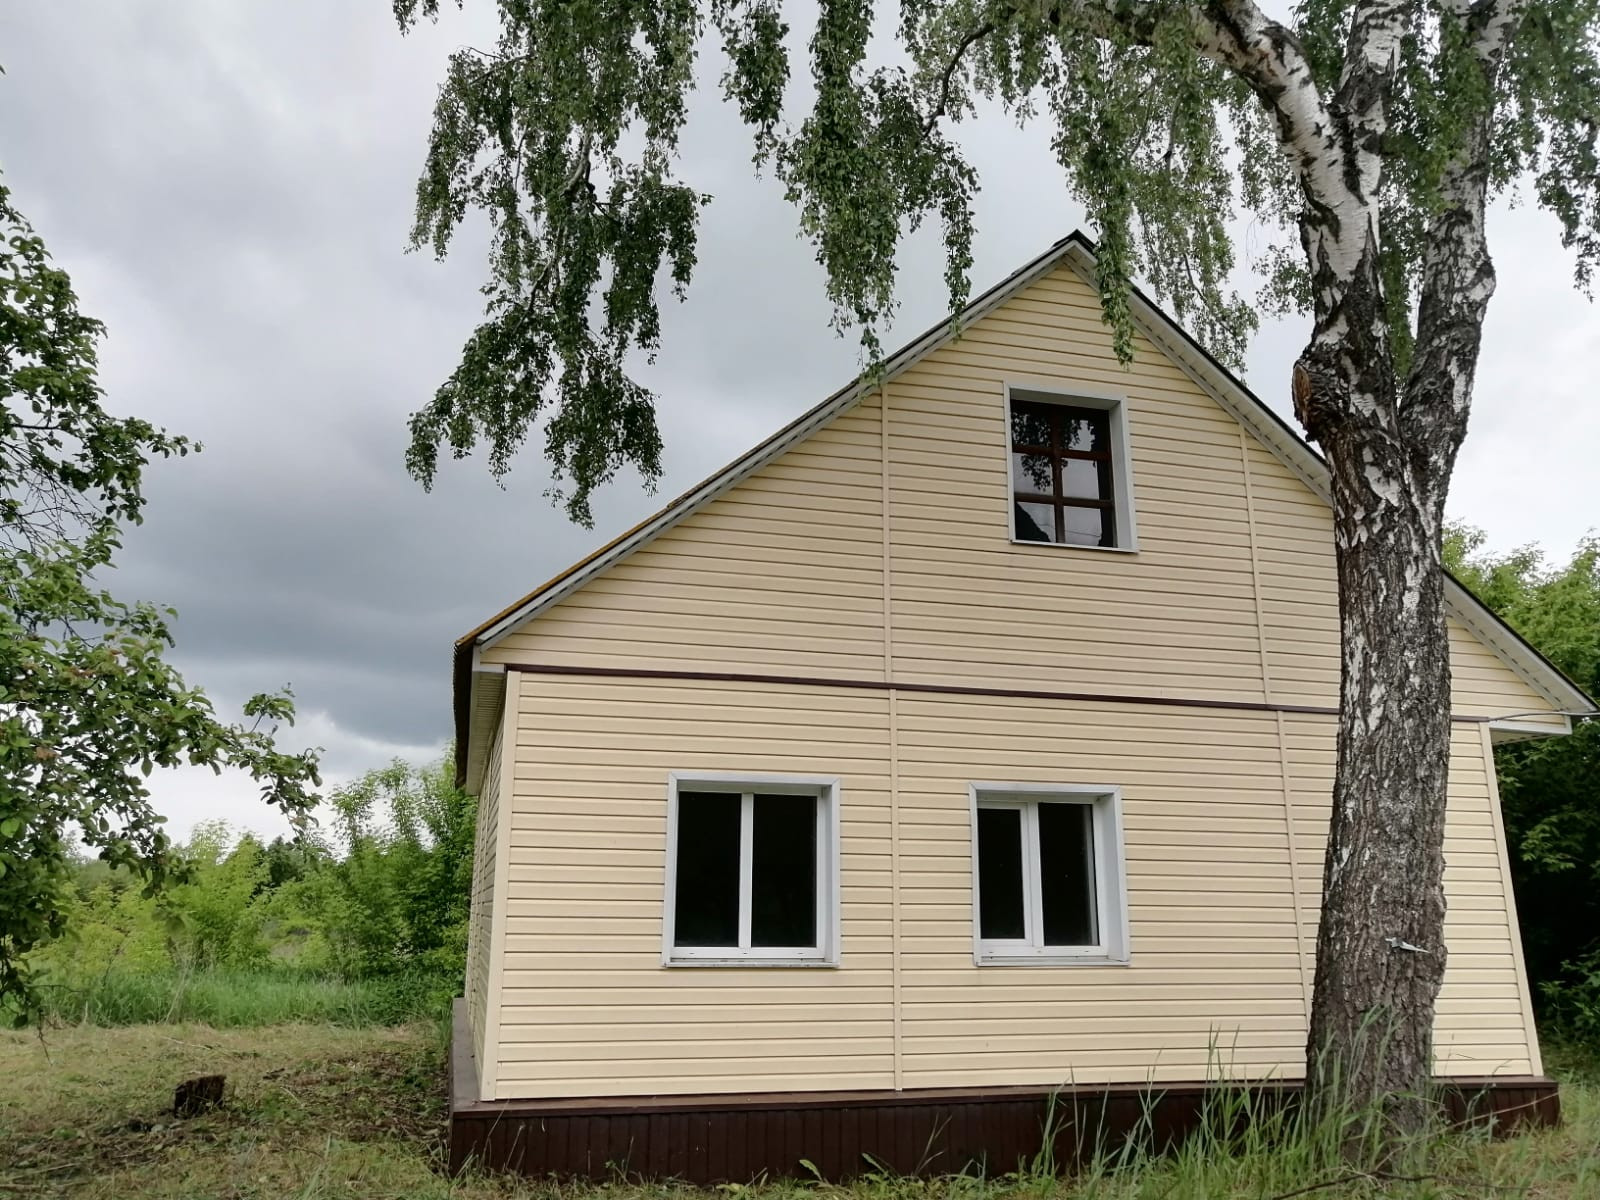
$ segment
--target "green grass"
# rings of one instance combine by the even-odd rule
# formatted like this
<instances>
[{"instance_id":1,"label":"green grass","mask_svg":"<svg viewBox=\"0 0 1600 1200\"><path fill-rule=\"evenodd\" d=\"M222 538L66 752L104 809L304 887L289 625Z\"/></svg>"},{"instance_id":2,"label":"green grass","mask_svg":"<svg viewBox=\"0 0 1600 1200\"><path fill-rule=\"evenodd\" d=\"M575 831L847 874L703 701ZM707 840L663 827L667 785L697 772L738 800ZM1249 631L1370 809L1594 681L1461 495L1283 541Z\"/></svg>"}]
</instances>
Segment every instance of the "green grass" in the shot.
<instances>
[{"instance_id":1,"label":"green grass","mask_svg":"<svg viewBox=\"0 0 1600 1200\"><path fill-rule=\"evenodd\" d=\"M59 986L46 988L46 1022L53 1024L83 1024L101 1026L194 1022L217 1028L257 1027L299 1021L359 1028L430 1019L448 1012L450 997L460 988L458 979L425 974L404 974L354 981L278 969L267 971L230 971L141 973L113 972L82 986Z\"/></svg>"},{"instance_id":2,"label":"green grass","mask_svg":"<svg viewBox=\"0 0 1600 1200\"><path fill-rule=\"evenodd\" d=\"M1195 1141L1173 1158L1111 1157L1073 1178L1057 1178L1044 1162L993 1179L962 1176L920 1181L873 1172L846 1188L799 1180L700 1191L679 1185L614 1181L602 1186L578 1186L474 1172L452 1181L441 1174L440 1141L444 1118L441 1022L357 1028L302 1023L226 1030L193 1024L71 1028L0 1035L0 1196L48 1200L166 1200L225 1197L235 1200L524 1200L728 1200L1052 1200L1267 1200L1302 1188L1313 1200L1400 1197L1410 1200L1474 1200L1499 1195L1541 1200L1587 1200L1600 1195L1600 1090L1583 1083L1564 1087L1565 1127L1495 1143L1471 1134L1434 1139L1405 1171L1427 1177L1407 1183L1330 1167L1317 1135L1264 1125L1239 1137ZM164 1112L177 1081L212 1071L228 1076L228 1100L220 1111L177 1123Z\"/></svg>"},{"instance_id":3,"label":"green grass","mask_svg":"<svg viewBox=\"0 0 1600 1200\"><path fill-rule=\"evenodd\" d=\"M442 1043L437 1026L348 1028L305 1024L226 1029L180 1023L105 1029L83 1026L0 1037L0 1196L102 1200L156 1197L429 1197L453 1194L437 1173L433 1149L445 1115L438 1068ZM165 1112L177 1081L213 1071L228 1075L228 1100L221 1111L176 1123Z\"/></svg>"}]
</instances>

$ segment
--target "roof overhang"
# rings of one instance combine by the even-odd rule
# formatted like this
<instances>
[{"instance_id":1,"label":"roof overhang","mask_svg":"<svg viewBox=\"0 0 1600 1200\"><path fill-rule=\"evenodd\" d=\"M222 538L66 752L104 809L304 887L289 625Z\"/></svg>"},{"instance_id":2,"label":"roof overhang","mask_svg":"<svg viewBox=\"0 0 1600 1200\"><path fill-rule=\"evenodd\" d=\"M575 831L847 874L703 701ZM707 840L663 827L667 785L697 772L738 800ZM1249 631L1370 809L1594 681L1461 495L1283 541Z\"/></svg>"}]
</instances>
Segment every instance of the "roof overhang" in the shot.
<instances>
[{"instance_id":1,"label":"roof overhang","mask_svg":"<svg viewBox=\"0 0 1600 1200\"><path fill-rule=\"evenodd\" d=\"M459 643L455 654L453 694L456 737L456 785L474 796L479 796L496 732L503 714L507 683L507 673L503 665L479 663L476 648L468 645L464 654Z\"/></svg>"},{"instance_id":2,"label":"roof overhang","mask_svg":"<svg viewBox=\"0 0 1600 1200\"><path fill-rule=\"evenodd\" d=\"M958 335L965 328L1064 262L1091 286L1095 287L1095 245L1077 230L973 300L960 314L931 328L890 357L876 377L861 377L838 391L719 472L695 485L651 516L493 616L456 642L454 680L458 784L473 792L482 779L482 764L472 753L478 715L479 676L493 672L478 663L478 653L551 606L856 405L864 397ZM1137 287L1129 300L1134 324L1199 387L1231 415L1325 502L1331 500L1328 469L1322 457L1288 424ZM1495 651L1525 682L1563 714L1592 713L1600 706L1447 573L1444 598L1447 611ZM1498 721L1506 737L1542 736L1555 730ZM503 677L498 690L503 703Z\"/></svg>"}]
</instances>

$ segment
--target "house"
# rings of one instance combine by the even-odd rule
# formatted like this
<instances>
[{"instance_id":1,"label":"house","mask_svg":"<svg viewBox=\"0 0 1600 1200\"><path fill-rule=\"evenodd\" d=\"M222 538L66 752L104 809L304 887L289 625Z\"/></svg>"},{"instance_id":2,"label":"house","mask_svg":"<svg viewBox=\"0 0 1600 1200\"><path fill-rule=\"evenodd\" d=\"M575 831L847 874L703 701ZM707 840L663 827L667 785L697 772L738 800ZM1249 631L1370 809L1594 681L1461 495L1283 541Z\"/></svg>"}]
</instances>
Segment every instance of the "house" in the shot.
<instances>
[{"instance_id":1,"label":"house","mask_svg":"<svg viewBox=\"0 0 1600 1200\"><path fill-rule=\"evenodd\" d=\"M1039 1143L1042 1106L1061 1085L1110 1127L1132 1118L1152 1084L1180 1124L1219 1075L1291 1088L1302 1068L1334 750L1339 669L1336 586L1324 467L1314 452L1147 300L1136 298L1137 359L1126 371L1113 357L1093 286L1093 245L1074 234L973 302L955 339L943 325L893 356L881 381L848 387L624 535L484 623L456 645L457 765L480 804L470 957L453 1070L453 1152L544 1171L602 1175L617 1168L712 1181L794 1169L802 1158L837 1176L873 1158L897 1169L957 1170L977 1157L1004 1170ZM1453 582L1447 592L1456 695L1447 837L1450 963L1437 1015L1437 1074L1494 1108L1549 1119L1558 1109L1542 1068L1520 949L1491 751L1498 740L1565 733L1592 701Z\"/></svg>"}]
</instances>

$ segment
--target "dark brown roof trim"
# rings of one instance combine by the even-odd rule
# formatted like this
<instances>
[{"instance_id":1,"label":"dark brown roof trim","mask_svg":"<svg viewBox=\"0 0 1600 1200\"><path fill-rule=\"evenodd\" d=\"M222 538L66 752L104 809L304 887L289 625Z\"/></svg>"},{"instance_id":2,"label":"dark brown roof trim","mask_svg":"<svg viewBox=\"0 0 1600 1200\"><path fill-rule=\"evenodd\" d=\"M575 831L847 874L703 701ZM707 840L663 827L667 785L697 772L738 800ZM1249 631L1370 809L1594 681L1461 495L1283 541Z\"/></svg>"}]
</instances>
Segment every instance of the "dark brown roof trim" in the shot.
<instances>
[{"instance_id":1,"label":"dark brown roof trim","mask_svg":"<svg viewBox=\"0 0 1600 1200\"><path fill-rule=\"evenodd\" d=\"M1084 692L929 683L924 682L642 668L541 664L507 664L505 670L533 675L715 683L726 683L922 694L1058 701L1100 704L1118 704L1330 716L1338 716L1338 707L1223 699ZM1452 715L1454 723L1483 724L1500 718L1476 715Z\"/></svg>"}]
</instances>

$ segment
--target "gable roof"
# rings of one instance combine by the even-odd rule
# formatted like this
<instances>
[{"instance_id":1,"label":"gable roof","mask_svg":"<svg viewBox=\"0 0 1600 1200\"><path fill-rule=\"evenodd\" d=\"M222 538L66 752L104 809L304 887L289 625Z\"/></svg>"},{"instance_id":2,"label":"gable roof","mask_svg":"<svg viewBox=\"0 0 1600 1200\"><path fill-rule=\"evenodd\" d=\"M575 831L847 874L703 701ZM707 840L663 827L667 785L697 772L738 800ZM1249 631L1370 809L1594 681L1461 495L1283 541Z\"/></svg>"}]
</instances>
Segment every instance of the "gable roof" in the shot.
<instances>
[{"instance_id":1,"label":"gable roof","mask_svg":"<svg viewBox=\"0 0 1600 1200\"><path fill-rule=\"evenodd\" d=\"M533 618L813 434L880 386L881 381L857 378L716 473L693 486L656 512L463 635L455 644L453 680L458 784L466 776L475 654ZM1310 444L1137 287L1129 302L1135 326L1205 393L1256 437L1280 462L1326 502L1330 500L1327 463ZM1068 266L1093 286L1096 247L1083 231L1075 231L971 301L955 321L943 320L888 357L880 380L889 381L1059 265ZM1445 608L1560 712L1593 711L1599 705L1447 572Z\"/></svg>"}]
</instances>

